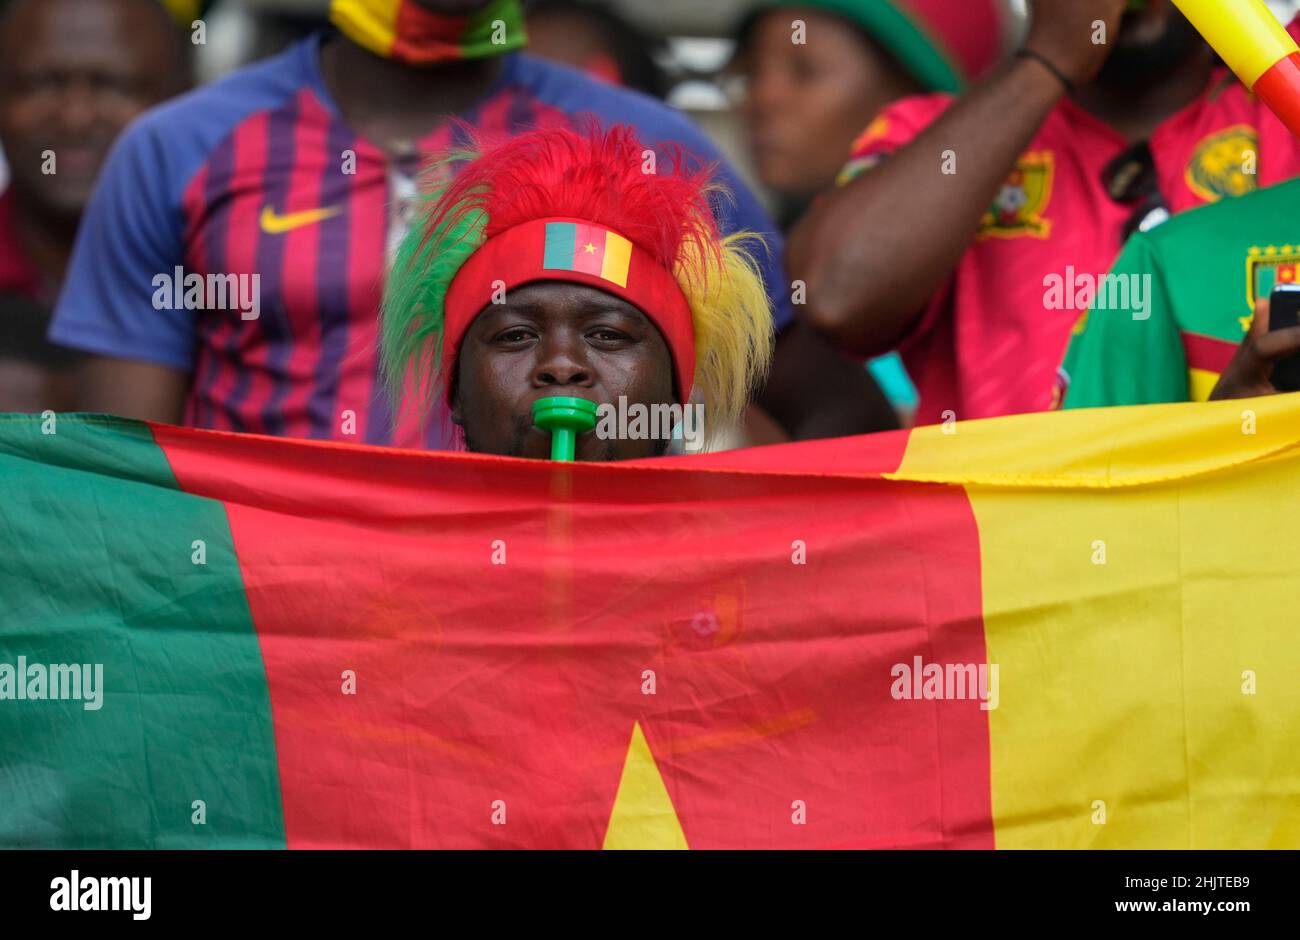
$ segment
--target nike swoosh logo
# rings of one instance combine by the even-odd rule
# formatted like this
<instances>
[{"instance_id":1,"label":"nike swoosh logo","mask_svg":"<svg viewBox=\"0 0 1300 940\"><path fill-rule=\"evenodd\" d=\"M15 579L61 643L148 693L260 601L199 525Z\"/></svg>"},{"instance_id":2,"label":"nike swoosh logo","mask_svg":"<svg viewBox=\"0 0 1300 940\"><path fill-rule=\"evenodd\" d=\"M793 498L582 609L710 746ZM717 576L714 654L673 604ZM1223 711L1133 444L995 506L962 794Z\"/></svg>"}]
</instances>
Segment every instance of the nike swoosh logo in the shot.
<instances>
[{"instance_id":1,"label":"nike swoosh logo","mask_svg":"<svg viewBox=\"0 0 1300 940\"><path fill-rule=\"evenodd\" d=\"M321 208L283 215L277 214L272 206L266 205L260 216L260 226L263 232L274 235L283 234L296 229L323 221L339 214L341 210L338 206Z\"/></svg>"}]
</instances>

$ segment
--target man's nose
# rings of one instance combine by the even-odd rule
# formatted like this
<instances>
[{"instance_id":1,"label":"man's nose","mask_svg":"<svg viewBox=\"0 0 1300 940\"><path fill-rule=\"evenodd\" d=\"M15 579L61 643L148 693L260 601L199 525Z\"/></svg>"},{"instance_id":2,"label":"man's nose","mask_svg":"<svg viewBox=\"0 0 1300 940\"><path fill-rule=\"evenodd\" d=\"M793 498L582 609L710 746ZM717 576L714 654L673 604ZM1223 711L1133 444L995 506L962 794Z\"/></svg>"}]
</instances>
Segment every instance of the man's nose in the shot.
<instances>
[{"instance_id":1,"label":"man's nose","mask_svg":"<svg viewBox=\"0 0 1300 940\"><path fill-rule=\"evenodd\" d=\"M75 79L67 82L62 88L56 120L63 132L83 133L97 122L100 115L99 96L95 88L87 80Z\"/></svg>"},{"instance_id":2,"label":"man's nose","mask_svg":"<svg viewBox=\"0 0 1300 940\"><path fill-rule=\"evenodd\" d=\"M752 119L765 121L780 116L790 105L790 82L772 66L754 68L747 80L745 106Z\"/></svg>"},{"instance_id":3,"label":"man's nose","mask_svg":"<svg viewBox=\"0 0 1300 940\"><path fill-rule=\"evenodd\" d=\"M586 347L580 336L547 337L539 346L539 354L532 372L532 383L537 388L570 386L589 387L593 384L594 373L587 355Z\"/></svg>"}]
</instances>

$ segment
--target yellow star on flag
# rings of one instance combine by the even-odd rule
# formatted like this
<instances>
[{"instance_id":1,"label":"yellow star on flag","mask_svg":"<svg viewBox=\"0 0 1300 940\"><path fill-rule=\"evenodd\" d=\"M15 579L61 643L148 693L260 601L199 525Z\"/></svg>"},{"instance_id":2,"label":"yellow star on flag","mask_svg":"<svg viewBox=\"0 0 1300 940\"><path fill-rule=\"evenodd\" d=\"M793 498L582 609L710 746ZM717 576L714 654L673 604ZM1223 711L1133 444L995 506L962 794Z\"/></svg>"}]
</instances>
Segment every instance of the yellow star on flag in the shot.
<instances>
[{"instance_id":1,"label":"yellow star on flag","mask_svg":"<svg viewBox=\"0 0 1300 940\"><path fill-rule=\"evenodd\" d=\"M594 244L589 242L584 247L584 251L587 253L596 253L596 248Z\"/></svg>"},{"instance_id":2,"label":"yellow star on flag","mask_svg":"<svg viewBox=\"0 0 1300 940\"><path fill-rule=\"evenodd\" d=\"M638 722L634 726L624 766L603 844L603 849L685 849L689 848L681 825L651 751Z\"/></svg>"}]
</instances>

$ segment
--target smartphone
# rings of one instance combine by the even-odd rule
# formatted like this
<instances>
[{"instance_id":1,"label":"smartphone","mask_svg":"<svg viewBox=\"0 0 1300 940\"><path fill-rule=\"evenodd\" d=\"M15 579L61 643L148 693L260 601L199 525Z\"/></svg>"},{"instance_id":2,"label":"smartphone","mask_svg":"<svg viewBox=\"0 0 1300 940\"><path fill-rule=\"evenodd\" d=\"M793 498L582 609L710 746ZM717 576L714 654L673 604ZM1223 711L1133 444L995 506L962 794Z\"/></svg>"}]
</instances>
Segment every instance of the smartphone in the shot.
<instances>
[{"instance_id":1,"label":"smartphone","mask_svg":"<svg viewBox=\"0 0 1300 940\"><path fill-rule=\"evenodd\" d=\"M1294 284L1276 286L1271 295L1269 319L1270 332L1300 326L1300 285ZM1272 379L1273 386L1280 392L1300 391L1300 352L1275 363Z\"/></svg>"}]
</instances>

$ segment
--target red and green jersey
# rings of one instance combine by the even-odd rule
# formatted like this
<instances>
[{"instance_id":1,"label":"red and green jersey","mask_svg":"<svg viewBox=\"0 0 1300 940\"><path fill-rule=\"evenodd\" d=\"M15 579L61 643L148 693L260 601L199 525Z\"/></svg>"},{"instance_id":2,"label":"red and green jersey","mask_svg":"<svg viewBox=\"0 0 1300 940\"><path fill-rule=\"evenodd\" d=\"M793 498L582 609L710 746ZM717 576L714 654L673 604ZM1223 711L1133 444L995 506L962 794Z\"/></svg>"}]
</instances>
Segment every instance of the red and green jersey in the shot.
<instances>
[{"instance_id":1,"label":"red and green jersey","mask_svg":"<svg viewBox=\"0 0 1300 940\"><path fill-rule=\"evenodd\" d=\"M1122 245L1123 231L1140 206L1113 201L1103 180L1107 167L1131 145L1120 133L1066 99L1049 115L1013 169L981 223L978 234L946 282L928 302L899 349L920 393L918 423L940 422L950 410L958 420L1050 409L1055 402L1057 369L1082 308L1054 302L1046 284L1078 275L1099 278L1110 269ZM1300 173L1300 145L1272 113L1226 72L1217 74L1201 97L1163 123L1150 138L1158 188L1170 212L1177 213L1284 181ZM945 111L953 99L940 95L906 99L887 108L860 138L841 180L847 182L910 142ZM954 150L960 173L961 142L936 142L936 168L945 149ZM1292 34L1300 37L1299 20L1289 27Z\"/></svg>"},{"instance_id":2,"label":"red and green jersey","mask_svg":"<svg viewBox=\"0 0 1300 940\"><path fill-rule=\"evenodd\" d=\"M1059 376L1066 409L1206 399L1250 326L1256 298L1267 297L1278 283L1296 283L1300 270L1300 184L1298 180L1191 212L1147 233L1139 233L1129 241L1110 275L1113 283L1139 287L1113 293L1129 295L1129 303L1097 305L1079 319Z\"/></svg>"}]
</instances>

